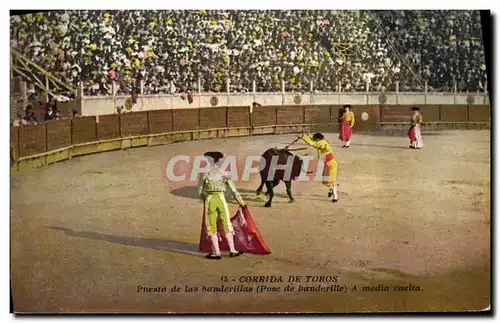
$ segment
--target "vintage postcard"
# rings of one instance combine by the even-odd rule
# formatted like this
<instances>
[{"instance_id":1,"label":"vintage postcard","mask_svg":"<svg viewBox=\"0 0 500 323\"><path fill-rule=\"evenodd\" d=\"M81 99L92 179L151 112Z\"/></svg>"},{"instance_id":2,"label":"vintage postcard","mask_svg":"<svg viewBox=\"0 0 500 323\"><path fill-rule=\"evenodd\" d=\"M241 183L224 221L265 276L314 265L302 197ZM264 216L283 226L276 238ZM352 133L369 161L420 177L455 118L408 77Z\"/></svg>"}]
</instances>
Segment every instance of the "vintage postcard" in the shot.
<instances>
[{"instance_id":1,"label":"vintage postcard","mask_svg":"<svg viewBox=\"0 0 500 323\"><path fill-rule=\"evenodd\" d=\"M15 313L267 313L456 312L491 310L491 132L490 103L489 13L476 10L405 11L401 10L109 10L11 11L10 22L11 119L10 134L10 268L12 304Z\"/></svg>"}]
</instances>

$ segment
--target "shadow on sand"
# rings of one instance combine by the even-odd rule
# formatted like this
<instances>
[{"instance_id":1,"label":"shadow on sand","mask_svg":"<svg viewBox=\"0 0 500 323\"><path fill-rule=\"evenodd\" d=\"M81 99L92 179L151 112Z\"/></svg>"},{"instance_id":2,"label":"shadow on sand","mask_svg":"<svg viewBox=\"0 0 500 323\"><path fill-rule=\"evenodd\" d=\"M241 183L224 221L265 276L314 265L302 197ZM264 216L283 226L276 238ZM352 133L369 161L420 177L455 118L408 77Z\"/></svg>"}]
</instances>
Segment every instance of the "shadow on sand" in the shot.
<instances>
[{"instance_id":1,"label":"shadow on sand","mask_svg":"<svg viewBox=\"0 0 500 323\"><path fill-rule=\"evenodd\" d=\"M382 129L380 130L362 132L358 133L361 135L382 136L404 137L406 137L408 133L408 130L400 130L386 129ZM445 136L448 134L440 132L428 131L423 130L422 133L423 136Z\"/></svg>"},{"instance_id":2,"label":"shadow on sand","mask_svg":"<svg viewBox=\"0 0 500 323\"><path fill-rule=\"evenodd\" d=\"M244 189L238 189L243 198L247 202L254 202L248 205L255 207L263 207L268 198L265 192L265 186L262 193L258 196L256 194L256 190ZM173 190L170 193L178 197L182 197L194 199L198 200L195 186L184 186ZM289 200L286 193L277 193L276 190L285 189L284 184L281 183L275 188L273 204L288 204ZM325 194L313 195L293 195L296 200L305 199L312 201L331 201L327 196L325 188ZM226 200L228 204L237 204L237 203L228 191L225 192ZM345 197L350 194L340 191L341 196ZM400 147L392 147L396 149ZM292 187L292 195L293 193L293 185Z\"/></svg>"},{"instance_id":3,"label":"shadow on sand","mask_svg":"<svg viewBox=\"0 0 500 323\"><path fill-rule=\"evenodd\" d=\"M198 244L187 243L158 239L142 238L126 236L121 236L85 231L76 231L66 228L54 226L47 227L53 230L62 231L71 236L91 239L96 240L106 241L119 244L133 246L155 249L170 251L204 258L205 254L200 253Z\"/></svg>"},{"instance_id":4,"label":"shadow on sand","mask_svg":"<svg viewBox=\"0 0 500 323\"><path fill-rule=\"evenodd\" d=\"M357 144L353 143L351 147L360 146L373 147L386 148L399 149L403 149L410 150L409 145L409 144L406 146L391 146L385 145L367 144Z\"/></svg>"},{"instance_id":5,"label":"shadow on sand","mask_svg":"<svg viewBox=\"0 0 500 323\"><path fill-rule=\"evenodd\" d=\"M194 199L198 200L199 199L197 196L197 187L195 186L184 186L172 190L169 192L173 195L178 197L182 197Z\"/></svg>"},{"instance_id":6,"label":"shadow on sand","mask_svg":"<svg viewBox=\"0 0 500 323\"><path fill-rule=\"evenodd\" d=\"M262 193L258 197L256 194L256 190L244 189L238 189L238 191L246 202L254 202L259 205L264 206L268 198L265 192L265 186ZM184 186L171 190L170 193L175 196L193 199L199 200L198 199L196 190L196 186ZM277 200L273 200L273 203L288 203L288 196L284 193L277 193L276 189L280 190L280 185L284 191L285 185L281 183L275 188L274 197L279 199ZM229 191L226 191L225 196L228 204L237 204Z\"/></svg>"}]
</instances>

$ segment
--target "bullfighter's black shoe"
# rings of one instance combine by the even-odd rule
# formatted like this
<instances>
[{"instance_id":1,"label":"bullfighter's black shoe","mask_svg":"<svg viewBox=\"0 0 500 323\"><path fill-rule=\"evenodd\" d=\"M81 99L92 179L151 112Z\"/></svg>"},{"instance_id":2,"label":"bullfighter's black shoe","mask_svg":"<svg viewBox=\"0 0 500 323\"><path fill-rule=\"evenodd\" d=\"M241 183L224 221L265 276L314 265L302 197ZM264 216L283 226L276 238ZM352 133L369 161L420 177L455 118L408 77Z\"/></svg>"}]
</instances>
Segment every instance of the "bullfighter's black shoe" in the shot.
<instances>
[{"instance_id":1,"label":"bullfighter's black shoe","mask_svg":"<svg viewBox=\"0 0 500 323\"><path fill-rule=\"evenodd\" d=\"M230 257L233 258L233 257L237 257L243 254L243 252L239 251L235 253L231 252L230 253Z\"/></svg>"},{"instance_id":2,"label":"bullfighter's black shoe","mask_svg":"<svg viewBox=\"0 0 500 323\"><path fill-rule=\"evenodd\" d=\"M210 253L212 254L207 254L209 255L205 256L206 259L210 259L219 260L223 258L219 255L217 255Z\"/></svg>"},{"instance_id":3,"label":"bullfighter's black shoe","mask_svg":"<svg viewBox=\"0 0 500 323\"><path fill-rule=\"evenodd\" d=\"M338 202L338 199L333 199L332 202L334 203Z\"/></svg>"},{"instance_id":4,"label":"bullfighter's black shoe","mask_svg":"<svg viewBox=\"0 0 500 323\"><path fill-rule=\"evenodd\" d=\"M329 190L328 194L328 198L332 197L333 195L333 190Z\"/></svg>"}]
</instances>

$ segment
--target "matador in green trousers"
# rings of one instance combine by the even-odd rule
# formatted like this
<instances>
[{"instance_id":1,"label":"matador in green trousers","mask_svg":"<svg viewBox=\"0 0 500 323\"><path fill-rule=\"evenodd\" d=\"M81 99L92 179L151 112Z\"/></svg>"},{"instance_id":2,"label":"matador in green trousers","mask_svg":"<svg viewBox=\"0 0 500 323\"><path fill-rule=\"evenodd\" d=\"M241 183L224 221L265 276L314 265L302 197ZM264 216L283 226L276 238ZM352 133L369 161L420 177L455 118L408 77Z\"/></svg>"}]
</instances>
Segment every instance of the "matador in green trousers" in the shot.
<instances>
[{"instance_id":1,"label":"matador in green trousers","mask_svg":"<svg viewBox=\"0 0 500 323\"><path fill-rule=\"evenodd\" d=\"M236 257L243 254L235 249L233 236L234 232L230 219L229 209L225 197L225 191L227 187L241 206L246 205L230 177L223 175L220 166L223 154L219 152L207 152L205 155L209 162L209 170L201 174L197 188L198 197L202 199L205 203L206 210L205 223L208 235L211 240L212 248L213 252L205 257L209 259L221 259L217 231L217 220L220 219L230 250L230 257Z\"/></svg>"}]
</instances>

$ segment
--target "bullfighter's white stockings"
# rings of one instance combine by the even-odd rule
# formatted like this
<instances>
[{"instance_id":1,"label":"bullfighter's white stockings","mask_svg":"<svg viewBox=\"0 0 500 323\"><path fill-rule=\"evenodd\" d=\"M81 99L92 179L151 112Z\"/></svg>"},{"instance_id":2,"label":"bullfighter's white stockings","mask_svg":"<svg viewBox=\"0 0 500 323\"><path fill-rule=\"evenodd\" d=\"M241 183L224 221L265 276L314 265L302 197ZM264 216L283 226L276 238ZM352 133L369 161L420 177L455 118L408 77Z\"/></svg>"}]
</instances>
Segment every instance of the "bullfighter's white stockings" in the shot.
<instances>
[{"instance_id":1,"label":"bullfighter's white stockings","mask_svg":"<svg viewBox=\"0 0 500 323\"><path fill-rule=\"evenodd\" d=\"M333 189L333 198L334 200L338 200L338 195L337 188L334 184Z\"/></svg>"},{"instance_id":2,"label":"bullfighter's white stockings","mask_svg":"<svg viewBox=\"0 0 500 323\"><path fill-rule=\"evenodd\" d=\"M215 234L210 236L212 245L212 248L214 255L219 256L220 256L220 252L218 238L217 234Z\"/></svg>"},{"instance_id":3,"label":"bullfighter's white stockings","mask_svg":"<svg viewBox=\"0 0 500 323\"><path fill-rule=\"evenodd\" d=\"M226 235L225 236L227 241L230 248L230 251L234 253L237 253L234 243L233 234L232 232L228 232L224 234Z\"/></svg>"}]
</instances>

